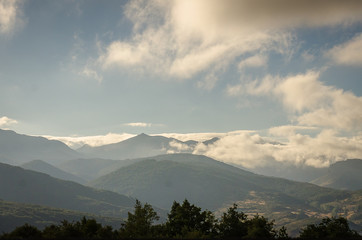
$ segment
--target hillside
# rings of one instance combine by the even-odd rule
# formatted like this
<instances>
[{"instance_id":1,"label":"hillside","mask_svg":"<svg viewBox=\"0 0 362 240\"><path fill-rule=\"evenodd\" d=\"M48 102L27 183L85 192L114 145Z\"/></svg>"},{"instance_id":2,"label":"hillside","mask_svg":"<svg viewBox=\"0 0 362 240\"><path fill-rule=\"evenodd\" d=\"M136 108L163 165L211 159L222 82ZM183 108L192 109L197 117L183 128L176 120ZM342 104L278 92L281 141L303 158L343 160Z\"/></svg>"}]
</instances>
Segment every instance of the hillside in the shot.
<instances>
[{"instance_id":1,"label":"hillside","mask_svg":"<svg viewBox=\"0 0 362 240\"><path fill-rule=\"evenodd\" d=\"M115 160L95 158L88 159L76 159L67 161L62 163L58 165L59 168L74 175L86 180L86 181L90 181L107 174L115 170L133 163L138 160Z\"/></svg>"},{"instance_id":2,"label":"hillside","mask_svg":"<svg viewBox=\"0 0 362 240\"><path fill-rule=\"evenodd\" d=\"M49 163L54 164L67 160L78 158L80 158L82 155L75 151L71 149L66 145L59 141L53 140L49 140L45 138L41 137L36 137L18 134L16 132L8 130L0 130L0 162L16 165L22 164L29 161L37 159L43 160Z\"/></svg>"},{"instance_id":3,"label":"hillside","mask_svg":"<svg viewBox=\"0 0 362 240\"><path fill-rule=\"evenodd\" d=\"M67 209L78 211L86 212L99 215L117 217L122 217L126 216L128 210L133 208L134 203L134 199L122 195L107 191L98 190L78 184L78 183L57 179L45 174L29 170L22 169L22 168L0 163L0 199L21 203L37 204L51 207Z\"/></svg>"},{"instance_id":4,"label":"hillside","mask_svg":"<svg viewBox=\"0 0 362 240\"><path fill-rule=\"evenodd\" d=\"M93 158L101 158L119 160L138 158L147 157L166 153L169 151L179 150L176 145L175 147L170 146L170 143L182 144L184 146L188 146L192 147L195 143L193 141L186 143L187 142L182 142L173 138L169 138L161 136L150 136L145 134L141 134L118 143L110 144L97 147L85 146L76 150L79 152ZM187 152L192 150L183 149L183 152Z\"/></svg>"},{"instance_id":5,"label":"hillside","mask_svg":"<svg viewBox=\"0 0 362 240\"><path fill-rule=\"evenodd\" d=\"M35 171L44 173L56 178L64 180L73 181L81 184L85 184L86 182L85 180L79 177L62 170L56 167L41 160L34 160L29 162L28 162L21 165L22 168Z\"/></svg>"},{"instance_id":6,"label":"hillside","mask_svg":"<svg viewBox=\"0 0 362 240\"><path fill-rule=\"evenodd\" d=\"M349 160L343 161L332 164L328 169L328 172L324 175L312 181L311 183L315 184L320 186L333 188L338 189L354 190L358 190L362 189L362 159L351 159Z\"/></svg>"},{"instance_id":7,"label":"hillside","mask_svg":"<svg viewBox=\"0 0 362 240\"><path fill-rule=\"evenodd\" d=\"M291 227L295 230L307 221L311 221L315 218L333 214L341 214L351 219L357 224L362 224L362 217L358 210L358 205L362 205L362 194L323 188L312 184L296 182L278 178L261 176L214 160L208 157L186 154L176 154L153 157L119 169L92 182L92 186L131 195L139 199L164 208L169 208L174 200L181 201L186 198L197 205L218 212L224 210L234 202L237 202L242 210L249 214L263 214L277 220L278 224L293 224L297 222L297 226Z\"/></svg>"},{"instance_id":8,"label":"hillside","mask_svg":"<svg viewBox=\"0 0 362 240\"><path fill-rule=\"evenodd\" d=\"M74 211L37 205L28 204L11 202L0 200L0 233L12 231L16 227L20 226L26 223L37 227L41 229L46 226L53 224L59 224L61 221L66 220L71 222L74 221L78 221L84 216L87 218L94 218L99 222L105 225L109 225L116 229L119 228L122 219L120 218L104 217L83 212Z\"/></svg>"}]
</instances>

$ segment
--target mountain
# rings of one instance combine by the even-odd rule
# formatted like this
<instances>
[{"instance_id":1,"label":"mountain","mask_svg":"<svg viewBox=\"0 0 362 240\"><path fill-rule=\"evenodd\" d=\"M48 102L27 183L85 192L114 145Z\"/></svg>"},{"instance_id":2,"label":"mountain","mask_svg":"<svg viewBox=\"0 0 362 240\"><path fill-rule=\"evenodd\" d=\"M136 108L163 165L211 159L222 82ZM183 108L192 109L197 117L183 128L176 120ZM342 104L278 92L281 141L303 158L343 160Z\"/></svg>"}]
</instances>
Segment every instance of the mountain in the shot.
<instances>
[{"instance_id":1,"label":"mountain","mask_svg":"<svg viewBox=\"0 0 362 240\"><path fill-rule=\"evenodd\" d=\"M88 145L78 149L77 151L90 157L95 158L101 158L119 160L137 158L147 157L167 153L168 151L185 152L192 152L192 147L193 141L186 143L173 138L169 138L161 136L150 136L145 134L141 134L132 138L116 143L95 147L88 146Z\"/></svg>"},{"instance_id":2,"label":"mountain","mask_svg":"<svg viewBox=\"0 0 362 240\"><path fill-rule=\"evenodd\" d=\"M108 191L100 190L84 186L74 182L57 179L46 174L24 169L6 164L0 163L0 199L21 203L36 204L52 207L72 210L86 212L99 215L115 217L124 217L129 209L133 209L134 199L129 197Z\"/></svg>"},{"instance_id":3,"label":"mountain","mask_svg":"<svg viewBox=\"0 0 362 240\"><path fill-rule=\"evenodd\" d=\"M11 202L0 200L0 233L13 231L17 227L23 225L27 223L40 229L53 224L59 225L61 221L66 220L70 222L74 221L78 221L83 218L83 216L89 219L95 219L103 225L111 225L114 229L118 229L122 220L121 218L104 217L83 212L74 211L56 208L47 207L38 205L19 203Z\"/></svg>"},{"instance_id":4,"label":"mountain","mask_svg":"<svg viewBox=\"0 0 362 240\"><path fill-rule=\"evenodd\" d=\"M61 162L61 161L73 159L82 157L80 154L73 150L63 143L59 141L53 140L49 140L45 138L41 137L36 137L18 134L16 132L8 130L0 130L0 162L2 162L16 165L31 161L31 160L40 159L52 164Z\"/></svg>"},{"instance_id":5,"label":"mountain","mask_svg":"<svg viewBox=\"0 0 362 240\"><path fill-rule=\"evenodd\" d=\"M337 162L333 164L328 168L328 172L324 175L312 181L312 183L320 186L334 188L339 189L354 190L358 190L362 189L362 159L349 159L349 160Z\"/></svg>"},{"instance_id":6,"label":"mountain","mask_svg":"<svg viewBox=\"0 0 362 240\"><path fill-rule=\"evenodd\" d=\"M86 180L86 181L90 181L107 174L115 170L134 163L138 160L115 160L95 158L90 159L76 159L67 161L62 163L58 165L59 168L76 176Z\"/></svg>"},{"instance_id":7,"label":"mountain","mask_svg":"<svg viewBox=\"0 0 362 240\"><path fill-rule=\"evenodd\" d=\"M90 185L96 187L131 195L143 201L168 209L174 200L182 201L186 198L196 205L219 213L224 211L235 201L243 211L252 215L258 213L274 219L280 224L289 225L294 231L308 222L329 214L340 214L346 217L356 224L362 225L362 216L357 206L362 204L362 192L349 192L320 187L309 183L303 183L272 177L261 176L214 160L208 157L188 154L177 154L173 155L165 155L148 158L117 170L99 178L91 182Z\"/></svg>"},{"instance_id":8,"label":"mountain","mask_svg":"<svg viewBox=\"0 0 362 240\"><path fill-rule=\"evenodd\" d=\"M35 160L28 162L21 165L22 168L35 171L44 173L56 178L64 180L73 181L81 184L85 184L86 182L84 179L62 170L56 167L41 160Z\"/></svg>"},{"instance_id":9,"label":"mountain","mask_svg":"<svg viewBox=\"0 0 362 240\"><path fill-rule=\"evenodd\" d=\"M311 166L301 165L297 166L293 163L285 162L279 162L270 158L267 163L262 166L258 166L248 170L258 174L263 175L275 177L284 178L295 181L304 182L310 182L315 179L327 173L328 168L316 168Z\"/></svg>"}]
</instances>

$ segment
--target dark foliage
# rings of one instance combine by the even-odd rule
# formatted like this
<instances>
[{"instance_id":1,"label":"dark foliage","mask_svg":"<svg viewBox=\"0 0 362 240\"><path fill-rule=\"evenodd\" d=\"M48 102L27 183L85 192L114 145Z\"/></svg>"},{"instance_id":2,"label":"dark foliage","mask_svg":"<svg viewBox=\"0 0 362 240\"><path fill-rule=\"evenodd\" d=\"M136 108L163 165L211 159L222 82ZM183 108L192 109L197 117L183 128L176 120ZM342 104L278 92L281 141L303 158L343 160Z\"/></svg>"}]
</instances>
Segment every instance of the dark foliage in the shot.
<instances>
[{"instance_id":1,"label":"dark foliage","mask_svg":"<svg viewBox=\"0 0 362 240\"><path fill-rule=\"evenodd\" d=\"M0 234L0 240L29 239L52 239L56 240L61 239L86 239L90 240L97 239L289 239L285 226L278 230L274 226L274 220L270 221L265 217L257 215L249 219L243 212L238 211L238 206L235 204L224 213L218 221L210 211L203 211L198 207L184 200L182 204L174 202L165 224L154 224L159 218L151 205L147 203L143 205L137 199L133 213L128 212L128 219L121 226L119 230L114 230L109 226L103 226L94 219L88 219L84 216L80 221L72 222L64 220L60 224L47 226L42 231L28 224L15 228L12 232ZM309 239L362 239L360 235L349 228L348 221L344 218L341 217L337 218L324 218L321 223L307 225L300 233L300 238Z\"/></svg>"},{"instance_id":2,"label":"dark foliage","mask_svg":"<svg viewBox=\"0 0 362 240\"><path fill-rule=\"evenodd\" d=\"M323 219L319 224L310 224L308 225L300 231L300 238L311 239L362 239L362 237L355 231L351 230L346 219L342 217L334 218L327 218L329 217Z\"/></svg>"}]
</instances>

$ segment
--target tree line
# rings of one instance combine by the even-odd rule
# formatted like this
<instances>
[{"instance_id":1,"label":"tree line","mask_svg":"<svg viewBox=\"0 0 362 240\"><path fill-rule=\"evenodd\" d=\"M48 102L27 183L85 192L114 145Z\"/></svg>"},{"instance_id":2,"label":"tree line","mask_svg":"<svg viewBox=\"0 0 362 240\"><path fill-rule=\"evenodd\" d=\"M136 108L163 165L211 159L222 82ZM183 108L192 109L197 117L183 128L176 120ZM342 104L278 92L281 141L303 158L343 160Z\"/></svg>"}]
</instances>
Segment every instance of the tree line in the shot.
<instances>
[{"instance_id":1,"label":"tree line","mask_svg":"<svg viewBox=\"0 0 362 240\"><path fill-rule=\"evenodd\" d=\"M114 229L110 226L103 226L94 219L88 219L84 217L79 221L73 222L63 221L57 225L51 225L46 227L42 230L28 224L17 227L11 232L1 234L0 240L17 239L292 239L287 235L287 230L284 226L279 229L275 229L274 220L270 221L266 218L260 215L256 215L250 218L242 212L238 211L237 203L225 211L220 218L216 219L212 212L207 210L202 211L200 207L190 204L188 200L184 200L182 204L175 201L172 206L165 223L156 223L160 218L150 204L142 204L140 201L136 200L133 213L128 212L128 218L121 225L119 229ZM362 239L362 237L355 231L351 230L346 219L342 217L336 218L324 218L320 223L308 225L300 231L300 238L305 239Z\"/></svg>"}]
</instances>

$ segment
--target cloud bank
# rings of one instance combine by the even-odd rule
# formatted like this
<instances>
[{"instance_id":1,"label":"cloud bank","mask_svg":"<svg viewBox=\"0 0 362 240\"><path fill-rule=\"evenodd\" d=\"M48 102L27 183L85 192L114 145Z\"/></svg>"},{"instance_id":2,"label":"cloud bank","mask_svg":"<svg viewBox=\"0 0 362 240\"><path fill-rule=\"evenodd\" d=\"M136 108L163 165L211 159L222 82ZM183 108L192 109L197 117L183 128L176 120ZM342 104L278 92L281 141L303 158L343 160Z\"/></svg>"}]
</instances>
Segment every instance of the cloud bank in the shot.
<instances>
[{"instance_id":1,"label":"cloud bank","mask_svg":"<svg viewBox=\"0 0 362 240\"><path fill-rule=\"evenodd\" d=\"M122 133L124 134L109 133L105 135L87 136L73 136L68 137L54 136L48 136L46 135L42 137L44 137L51 140L58 140L63 142L70 147L74 149L81 147L86 144L93 147L105 145L119 142L135 136L134 134Z\"/></svg>"},{"instance_id":2,"label":"cloud bank","mask_svg":"<svg viewBox=\"0 0 362 240\"><path fill-rule=\"evenodd\" d=\"M272 137L265 137L255 134L241 133L237 135L228 135L223 137L218 141L210 145L199 144L192 153L205 155L227 163L234 163L252 169L256 167L268 166L274 161L281 162L298 166L328 167L332 163L350 158L361 158L362 154L362 136L350 138L339 136L335 131L329 130L322 130L315 138L308 135L294 132L294 129L285 136L287 140L278 144ZM275 129L271 131L279 136L283 133Z\"/></svg>"},{"instance_id":3,"label":"cloud bank","mask_svg":"<svg viewBox=\"0 0 362 240\"><path fill-rule=\"evenodd\" d=\"M6 117L8 116L4 116L0 118L0 126L1 128L8 127L12 125L17 124L18 122L17 120Z\"/></svg>"}]
</instances>

